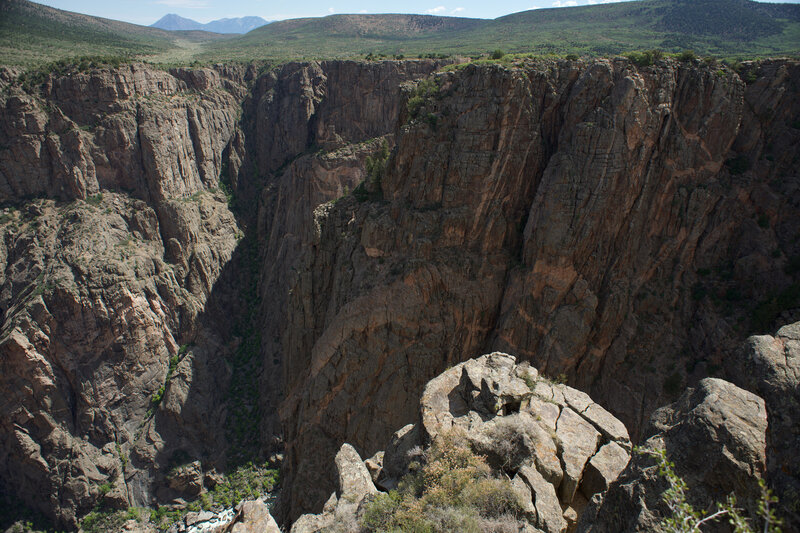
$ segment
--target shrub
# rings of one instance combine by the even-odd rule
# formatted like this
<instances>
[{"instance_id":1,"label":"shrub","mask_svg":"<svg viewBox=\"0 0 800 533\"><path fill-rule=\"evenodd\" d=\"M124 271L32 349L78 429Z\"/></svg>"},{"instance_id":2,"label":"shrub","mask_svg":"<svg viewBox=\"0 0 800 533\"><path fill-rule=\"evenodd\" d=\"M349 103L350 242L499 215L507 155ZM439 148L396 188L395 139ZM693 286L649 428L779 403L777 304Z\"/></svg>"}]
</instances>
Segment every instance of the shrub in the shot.
<instances>
[{"instance_id":1,"label":"shrub","mask_svg":"<svg viewBox=\"0 0 800 533\"><path fill-rule=\"evenodd\" d=\"M439 87L434 79L430 78L419 82L412 92L407 103L407 109L412 118L416 118L422 108L426 103L428 99L433 97L438 94Z\"/></svg>"},{"instance_id":2,"label":"shrub","mask_svg":"<svg viewBox=\"0 0 800 533\"><path fill-rule=\"evenodd\" d=\"M693 50L686 50L677 55L677 60L684 62L690 62L696 60L697 56Z\"/></svg>"},{"instance_id":3,"label":"shrub","mask_svg":"<svg viewBox=\"0 0 800 533\"><path fill-rule=\"evenodd\" d=\"M463 434L457 431L437 436L428 450L423 453L420 463L412 464L414 471L403 478L397 491L379 495L367 505L361 525L369 531L397 531L430 532L461 531L465 532L502 531L501 524L514 524L508 530L518 531L520 523L518 517L522 516L522 505L507 479L493 478L485 458L474 453Z\"/></svg>"},{"instance_id":4,"label":"shrub","mask_svg":"<svg viewBox=\"0 0 800 533\"><path fill-rule=\"evenodd\" d=\"M640 67L649 66L663 58L664 54L662 50L654 49L652 50L648 50L641 52L632 52L626 55L626 57Z\"/></svg>"},{"instance_id":5,"label":"shrub","mask_svg":"<svg viewBox=\"0 0 800 533\"><path fill-rule=\"evenodd\" d=\"M503 58L506 55L505 52L499 49L496 49L491 53L490 58L494 60L498 60Z\"/></svg>"},{"instance_id":6,"label":"shrub","mask_svg":"<svg viewBox=\"0 0 800 533\"><path fill-rule=\"evenodd\" d=\"M683 381L681 376L677 371L674 372L664 380L663 386L663 390L667 395L672 396L676 396L680 391Z\"/></svg>"},{"instance_id":7,"label":"shrub","mask_svg":"<svg viewBox=\"0 0 800 533\"><path fill-rule=\"evenodd\" d=\"M757 305L752 313L751 322L753 331L762 333L768 330L780 314L784 311L800 305L800 282L796 282L784 290L773 294L764 301Z\"/></svg>"},{"instance_id":8,"label":"shrub","mask_svg":"<svg viewBox=\"0 0 800 533\"><path fill-rule=\"evenodd\" d=\"M85 515L81 521L81 531L88 533L100 533L121 531L124 524L129 520L142 521L141 510L132 506L126 510L104 510L96 509Z\"/></svg>"},{"instance_id":9,"label":"shrub","mask_svg":"<svg viewBox=\"0 0 800 533\"><path fill-rule=\"evenodd\" d=\"M632 52L625 55L629 60L635 64L640 67L648 66L652 65L653 60L651 55L646 52L642 53L638 52Z\"/></svg>"},{"instance_id":10,"label":"shrub","mask_svg":"<svg viewBox=\"0 0 800 533\"><path fill-rule=\"evenodd\" d=\"M566 60L571 61L575 61L579 59L578 55L576 54L567 54L565 57Z\"/></svg>"},{"instance_id":11,"label":"shrub","mask_svg":"<svg viewBox=\"0 0 800 533\"><path fill-rule=\"evenodd\" d=\"M507 515L519 517L522 513L522 507L516 494L510 490L507 480L492 478L478 480L465 488L462 494L464 504L477 510L480 516L491 518L499 518Z\"/></svg>"},{"instance_id":12,"label":"shrub","mask_svg":"<svg viewBox=\"0 0 800 533\"><path fill-rule=\"evenodd\" d=\"M102 193L98 193L98 194L90 196L89 196L84 200L89 204L94 206L98 206L103 201L103 197Z\"/></svg>"},{"instance_id":13,"label":"shrub","mask_svg":"<svg viewBox=\"0 0 800 533\"><path fill-rule=\"evenodd\" d=\"M367 176L359 185L354 188L353 195L360 203L370 199L375 200L382 198L382 180L385 174L387 163L390 154L387 141L384 138L379 149L374 155L366 157L365 166Z\"/></svg>"}]
</instances>

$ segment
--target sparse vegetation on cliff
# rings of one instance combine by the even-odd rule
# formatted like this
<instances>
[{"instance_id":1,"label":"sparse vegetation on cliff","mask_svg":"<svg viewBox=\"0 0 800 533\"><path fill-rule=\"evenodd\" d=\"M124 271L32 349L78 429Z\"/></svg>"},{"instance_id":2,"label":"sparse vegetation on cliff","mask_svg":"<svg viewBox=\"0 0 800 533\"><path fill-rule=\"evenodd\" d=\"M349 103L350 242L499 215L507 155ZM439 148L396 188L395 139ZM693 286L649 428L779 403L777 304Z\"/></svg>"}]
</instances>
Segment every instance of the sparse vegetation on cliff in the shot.
<instances>
[{"instance_id":1,"label":"sparse vegetation on cliff","mask_svg":"<svg viewBox=\"0 0 800 533\"><path fill-rule=\"evenodd\" d=\"M674 464L668 460L665 450L646 450L639 448L636 453L650 455L656 459L659 473L668 483L669 487L661 497L672 515L663 518L659 526L662 533L693 533L703 531L703 526L710 526L711 524L728 522L735 533L752 533L756 532L773 533L780 533L781 522L776 513L777 499L767 487L764 481L760 480L762 495L757 505L757 516L753 518L746 517L743 510L737 506L736 494L729 495L723 504L718 502L714 512L696 509L689 502L689 488L685 481L676 473Z\"/></svg>"},{"instance_id":2,"label":"sparse vegetation on cliff","mask_svg":"<svg viewBox=\"0 0 800 533\"><path fill-rule=\"evenodd\" d=\"M357 186L353 189L353 195L358 201L362 202L368 200L380 200L382 197L382 181L385 174L388 160L390 154L387 141L385 139L381 141L380 147L376 153L367 157L365 162L366 178Z\"/></svg>"},{"instance_id":3,"label":"sparse vegetation on cliff","mask_svg":"<svg viewBox=\"0 0 800 533\"><path fill-rule=\"evenodd\" d=\"M500 531L517 531L523 514L522 505L508 480L492 477L490 468L485 458L474 453L463 435L455 431L439 436L412 466L413 471L402 480L398 490L379 494L368 506L361 524L369 531L461 532Z\"/></svg>"}]
</instances>

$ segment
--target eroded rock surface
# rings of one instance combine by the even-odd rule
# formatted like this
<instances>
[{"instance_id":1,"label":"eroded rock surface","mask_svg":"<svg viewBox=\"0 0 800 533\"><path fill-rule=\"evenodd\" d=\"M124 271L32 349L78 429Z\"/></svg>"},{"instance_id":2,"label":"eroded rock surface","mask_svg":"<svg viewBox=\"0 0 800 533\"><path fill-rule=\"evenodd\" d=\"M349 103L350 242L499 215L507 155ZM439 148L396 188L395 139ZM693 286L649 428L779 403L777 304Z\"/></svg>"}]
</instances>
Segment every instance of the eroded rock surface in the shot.
<instances>
[{"instance_id":1,"label":"eroded rock surface","mask_svg":"<svg viewBox=\"0 0 800 533\"><path fill-rule=\"evenodd\" d=\"M16 206L4 210L0 230L5 245L0 253L3 331L0 346L3 390L10 391L0 402L0 493L9 493L68 527L101 499L114 508L191 499L210 487L230 459L241 460L241 448L257 449L267 458L281 441L276 409L281 390L281 355L273 339L279 335L287 291L285 276L314 226L312 212L320 204L345 194L365 178L364 162L385 140L390 143L402 100L399 84L434 71L436 61L290 63L258 77L255 68L219 65L209 69L174 69L168 72L137 64L50 77L32 90L22 90L11 71L0 102L0 201ZM230 399L232 388L253 395ZM245 349L250 361L237 363ZM241 442L230 442L231 427Z\"/></svg>"},{"instance_id":2,"label":"eroded rock surface","mask_svg":"<svg viewBox=\"0 0 800 533\"><path fill-rule=\"evenodd\" d=\"M749 328L763 328L777 317L753 312L796 282L790 258L800 256L797 153L800 131L791 126L800 114L800 64L773 60L755 66L756 81L746 84L730 70L667 61L642 69L622 59L587 62L534 62L515 67L471 66L432 76L435 87L403 114L378 201L345 198L316 212L317 233L296 266L287 307L288 323L281 340L286 363L286 396L281 412L287 441L288 477L300 488L327 479L327 490L299 493L290 498L292 515L320 506L333 486L332 458L344 441L371 456L395 429L415 420L415 401L427 382L450 365L491 350L514 352L550 377L562 375L569 383L592 394L639 437L652 411L677 397L683 387L723 368ZM579 466L587 454L577 449L571 455Z\"/></svg>"},{"instance_id":3,"label":"eroded rock surface","mask_svg":"<svg viewBox=\"0 0 800 533\"><path fill-rule=\"evenodd\" d=\"M537 370L526 363L517 365L514 357L500 353L492 353L454 366L428 383L419 402L419 417L415 427L398 430L382 456L382 464L376 466L373 484L367 467L349 444L344 444L335 459L339 478L339 489L329 499L321 515L303 515L292 527L292 533L343 530L358 523L367 501L379 490L392 490L409 470L410 463L416 459L415 451L427 447L435 439L453 432L463 436L475 453L486 456L494 472L511 480L531 527L547 533L561 533L574 528L575 522L596 488L604 491L628 463L630 444L626 434L617 441L600 436L608 433L571 408L565 397L581 395L586 407L592 406L599 411L606 412L588 397L563 384L553 384L539 376ZM605 486L594 477L583 476L588 460L595 460L607 477ZM556 426L569 427L569 434L553 432L553 414ZM609 415L607 424L618 426L620 422Z\"/></svg>"},{"instance_id":4,"label":"eroded rock surface","mask_svg":"<svg viewBox=\"0 0 800 533\"><path fill-rule=\"evenodd\" d=\"M88 511L101 494L112 506L150 505L159 469L177 449L197 458L224 450L224 436L213 429L224 423L219 391L225 388L227 371L212 342L193 350L181 349L195 338L208 300L237 243L238 224L217 186L224 150L236 130L237 111L245 92L244 86L209 69L196 73L194 86L169 73L135 65L115 70L98 70L47 80L35 96L13 87L0 101L0 190L1 199L21 206L4 210L2 229L2 279L3 323L0 344L3 395L0 428L0 476L5 490L65 525L75 524L76 515ZM197 492L200 487L188 480L174 480L172 492ZM203 392L192 385L206 382ZM44 198L22 203L32 195Z\"/></svg>"},{"instance_id":5,"label":"eroded rock surface","mask_svg":"<svg viewBox=\"0 0 800 533\"><path fill-rule=\"evenodd\" d=\"M661 497L669 485L658 471L657 461L648 453L665 449L668 459L675 464L675 473L687 482L689 502L698 509L711 509L714 502L724 502L729 494L736 493L738 503L752 512L761 493L758 481L764 475L766 467L766 445L767 413L764 401L757 396L721 379L708 378L701 381L696 388L687 390L676 403L655 412L647 432L652 435L642 445L642 452L635 455L628 466L606 493L595 498L579 523L578 531L605 532L653 531L661 520L670 514Z\"/></svg>"},{"instance_id":6,"label":"eroded rock surface","mask_svg":"<svg viewBox=\"0 0 800 533\"><path fill-rule=\"evenodd\" d=\"M726 372L731 380L759 395L765 400L769 423L768 431L767 478L769 485L776 493L780 502L779 508L787 530L800 526L800 466L796 457L796 450L800 449L800 321L780 328L774 336L768 335L750 337L738 353L734 364Z\"/></svg>"}]
</instances>

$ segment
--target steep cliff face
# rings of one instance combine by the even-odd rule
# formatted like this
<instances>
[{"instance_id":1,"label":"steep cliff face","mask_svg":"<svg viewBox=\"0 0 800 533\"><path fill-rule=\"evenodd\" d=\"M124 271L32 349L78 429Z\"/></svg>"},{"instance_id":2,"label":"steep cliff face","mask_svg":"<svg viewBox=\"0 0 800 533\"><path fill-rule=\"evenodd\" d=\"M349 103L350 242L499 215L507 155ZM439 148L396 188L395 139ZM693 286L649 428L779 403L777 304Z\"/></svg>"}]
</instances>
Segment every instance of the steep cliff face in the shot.
<instances>
[{"instance_id":1,"label":"steep cliff face","mask_svg":"<svg viewBox=\"0 0 800 533\"><path fill-rule=\"evenodd\" d=\"M216 183L224 150L236 130L237 112L246 90L240 80L224 78L215 70L161 72L137 65L50 79L33 95L12 86L0 103L0 196L6 204L1 230L4 244L0 266L3 320L0 342L0 386L4 392L0 405L0 475L3 490L68 526L102 495L117 506L150 504L160 471L177 449L194 456L222 452L226 443L215 427L222 424L221 399L227 372L223 359L214 356L219 339L192 350L179 347L198 339L202 315L215 284L236 246L239 227Z\"/></svg>"},{"instance_id":2,"label":"steep cliff face","mask_svg":"<svg viewBox=\"0 0 800 533\"><path fill-rule=\"evenodd\" d=\"M331 459L342 442L352 442L362 454L371 455L394 429L414 419L414 401L424 383L448 366L484 352L499 350L520 355L550 376L562 375L622 419L635 437L651 411L677 396L684 384L713 373L750 328L771 326L776 306L763 305L797 280L790 261L800 253L797 160L800 65L792 62L767 62L751 68L758 79L747 85L731 70L670 62L640 69L625 60L590 62L538 62L512 68L471 66L433 76L434 84L415 90L382 182L382 200L361 202L353 196L318 210L313 247L300 258L288 303L289 324L283 335L286 396L281 412L285 431L290 515L319 506L334 485L318 482L321 474L332 481Z\"/></svg>"},{"instance_id":3,"label":"steep cliff face","mask_svg":"<svg viewBox=\"0 0 800 533\"><path fill-rule=\"evenodd\" d=\"M345 194L364 178L364 161L395 128L402 98L398 84L431 73L439 65L432 61L372 63L342 62L288 64L257 77L254 67L218 66L213 69L176 69L166 72L141 65L48 78L32 92L14 83L16 73L3 71L0 102L0 200L6 204L0 224L4 245L0 259L3 328L0 340L0 389L10 392L0 400L0 496L12 495L68 527L99 500L121 508L195 497L202 488L203 474L262 452L266 458L281 437L276 408L282 390L279 345L266 339L279 338L286 295L285 277L313 225L312 211L320 204ZM172 468L199 459L198 478L183 484L165 478Z\"/></svg>"},{"instance_id":4,"label":"steep cliff face","mask_svg":"<svg viewBox=\"0 0 800 533\"><path fill-rule=\"evenodd\" d=\"M237 200L247 201L248 193L259 199L251 204L257 215L255 235L259 245L259 292L262 299L260 341L261 358L270 372L265 372L262 384L261 408L264 415L263 434L269 434L281 430L276 408L282 398L283 384L281 366L284 362L281 337L286 327L288 286L301 251L312 241L316 227L313 215L318 206L346 195L366 178L365 160L380 150L382 143L393 144L393 136L404 100L400 87L401 83L427 76L443 64L437 61L392 61L378 62L326 61L318 63L290 63L261 77L244 105L243 119L248 141L245 155L249 159L237 173Z\"/></svg>"},{"instance_id":5,"label":"steep cliff face","mask_svg":"<svg viewBox=\"0 0 800 533\"><path fill-rule=\"evenodd\" d=\"M414 420L421 387L448 366L495 349L515 353L550 376L566 378L624 421L635 438L651 411L724 364L732 347L751 330L768 331L777 315L789 323L797 295L800 222L798 165L800 64L785 61L746 66L756 79L746 85L730 69L669 61L641 69L625 60L470 66L433 74L443 64L427 61L289 63L264 73L238 66L162 71L141 64L49 78L33 91L21 90L12 71L0 70L0 292L0 421L0 493L10 493L69 527L101 498L118 508L195 497L205 474L286 443L284 494L288 516L319 508L334 486L333 456L345 440L368 456L381 447L395 429ZM176 465L201 460L192 483L172 483L165 476ZM387 163L379 155L385 146L393 151Z\"/></svg>"}]
</instances>

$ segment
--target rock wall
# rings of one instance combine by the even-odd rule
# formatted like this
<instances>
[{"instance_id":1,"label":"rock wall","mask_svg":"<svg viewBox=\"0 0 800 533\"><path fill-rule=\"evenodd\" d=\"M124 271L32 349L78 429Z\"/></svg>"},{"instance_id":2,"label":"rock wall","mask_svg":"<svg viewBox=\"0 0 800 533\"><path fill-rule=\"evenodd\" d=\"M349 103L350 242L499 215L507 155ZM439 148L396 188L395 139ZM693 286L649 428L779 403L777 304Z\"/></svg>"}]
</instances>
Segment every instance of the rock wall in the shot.
<instances>
[{"instance_id":1,"label":"rock wall","mask_svg":"<svg viewBox=\"0 0 800 533\"><path fill-rule=\"evenodd\" d=\"M13 81L17 73L4 71L0 101L0 202L4 202L0 272L3 327L0 339L0 389L10 392L0 401L0 493L13 496L69 528L100 499L113 506L149 505L198 495L205 475L241 458L241 450L267 456L281 440L276 408L282 390L279 346L259 340L277 338L286 297L285 277L312 227L314 208L351 190L364 178L364 161L395 128L401 102L400 83L431 73L440 64L432 60L376 63L340 62L287 64L258 76L255 67L217 66L212 69L174 69L168 72L140 65L46 77L41 85L26 91ZM230 442L230 429L239 430L248 425L243 442ZM173 467L185 464L190 475L166 477ZM255 353L241 365L242 348L255 345Z\"/></svg>"},{"instance_id":2,"label":"rock wall","mask_svg":"<svg viewBox=\"0 0 800 533\"><path fill-rule=\"evenodd\" d=\"M214 69L164 72L140 64L113 70L97 70L48 79L32 94L12 85L0 99L0 197L6 206L2 214L0 273L3 324L0 336L0 413L0 489L69 527L102 496L114 506L148 505L170 493L157 494L158 482L175 451L198 457L222 453L226 444L218 429L225 417L219 390L224 390L227 370L217 351L223 340L200 332L204 313L217 281L234 252L240 228L217 184L224 151L237 129L237 112L246 93L241 71L226 77ZM188 345L203 339L202 345L187 351Z\"/></svg>"},{"instance_id":3,"label":"rock wall","mask_svg":"<svg viewBox=\"0 0 800 533\"><path fill-rule=\"evenodd\" d=\"M640 69L626 60L524 62L513 66L458 66L439 73L440 61L413 61L288 63L260 74L254 66L162 71L143 64L47 77L35 90L23 90L9 70L0 71L0 286L0 406L0 493L12 493L68 528L100 499L119 507L191 498L202 488L204 474L223 469L239 451L225 428L245 424L249 449L269 453L284 440L286 445L284 511L289 518L320 507L334 486L333 456L348 441L364 456L377 452L396 428L414 420L422 386L449 366L495 349L517 354L547 374L584 390L627 424L635 441L650 413L692 383L725 367L739 339L793 318L800 251L800 181L798 174L800 64L775 60L747 66L748 84L727 67L665 61ZM393 151L376 182L366 172L384 143ZM178 462L197 475L184 481L164 477ZM230 400L233 388L257 396ZM245 349L253 352L244 367L236 361ZM369 190L349 194L366 179Z\"/></svg>"},{"instance_id":4,"label":"rock wall","mask_svg":"<svg viewBox=\"0 0 800 533\"><path fill-rule=\"evenodd\" d=\"M750 328L770 327L775 313L753 313L797 281L792 261L800 254L797 161L800 64L783 61L749 65L757 79L747 85L730 69L669 61L640 69L625 60L534 62L515 67L471 66L433 75L435 85L413 91L414 105L403 111L379 201L346 198L318 210L313 246L298 260L287 310L289 323L283 334L285 400L281 408L286 442L289 516L320 506L333 487L332 457L344 441L369 457L394 429L414 419L414 400L429 379L460 360L495 350L518 354L549 376L562 376L620 417L636 438L652 410L676 397L686 384L718 371Z\"/></svg>"},{"instance_id":5,"label":"rock wall","mask_svg":"<svg viewBox=\"0 0 800 533\"><path fill-rule=\"evenodd\" d=\"M254 86L251 97L244 103L243 121L248 141L246 152L249 163L244 163L235 181L243 183L236 198L245 201L248 195L258 200L249 204L256 215L254 234L259 245L259 293L263 302L260 338L261 357L269 371L263 375L261 406L267 418L263 432L267 434L281 431L276 409L284 390L282 366L285 362L281 338L286 326L288 289L299 255L313 241L315 230L314 212L321 205L346 195L366 178L365 160L379 151L382 142L391 146L404 98L400 90L400 84L429 75L443 65L442 61L415 60L374 62L328 61L316 63L290 63L263 76Z\"/></svg>"}]
</instances>

